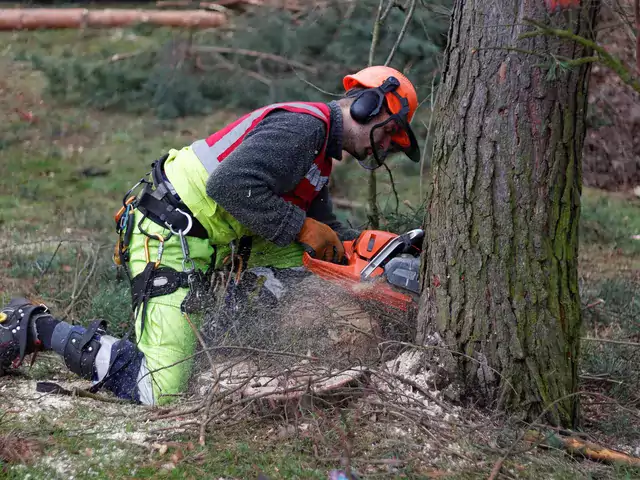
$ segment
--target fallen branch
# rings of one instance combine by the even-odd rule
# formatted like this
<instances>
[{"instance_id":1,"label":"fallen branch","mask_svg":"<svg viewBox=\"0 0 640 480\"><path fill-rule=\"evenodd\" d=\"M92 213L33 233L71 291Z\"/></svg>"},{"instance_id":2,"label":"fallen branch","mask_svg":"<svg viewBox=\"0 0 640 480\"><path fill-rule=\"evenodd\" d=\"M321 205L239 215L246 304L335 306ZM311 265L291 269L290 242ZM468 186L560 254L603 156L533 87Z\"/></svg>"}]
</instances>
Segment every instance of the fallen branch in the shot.
<instances>
[{"instance_id":1,"label":"fallen branch","mask_svg":"<svg viewBox=\"0 0 640 480\"><path fill-rule=\"evenodd\" d=\"M16 8L12 9L0 9L0 30L18 30L80 28L108 28L125 26L144 23L167 26L198 28L207 28L218 27L226 23L226 16L220 13L198 10L165 11L134 9L115 9L93 10L78 8L61 8L57 9L37 8Z\"/></svg>"},{"instance_id":2,"label":"fallen branch","mask_svg":"<svg viewBox=\"0 0 640 480\"><path fill-rule=\"evenodd\" d=\"M604 447L593 442L572 437L566 437L552 433L547 435L537 431L529 431L525 436L525 441L532 443L538 443L547 447L556 448L562 447L571 454L577 454L594 461L627 465L634 467L640 467L640 458L630 456L626 454Z\"/></svg>"},{"instance_id":3,"label":"fallen branch","mask_svg":"<svg viewBox=\"0 0 640 480\"><path fill-rule=\"evenodd\" d=\"M504 461L505 461L506 457L502 457L497 461L496 462L493 467L488 478L488 480L495 480L497 479L501 469Z\"/></svg>"},{"instance_id":4,"label":"fallen branch","mask_svg":"<svg viewBox=\"0 0 640 480\"><path fill-rule=\"evenodd\" d=\"M595 381L599 381L613 383L620 385L624 384L624 382L622 381L613 379L606 377L587 375L579 375L580 380L581 379Z\"/></svg>"},{"instance_id":5,"label":"fallen branch","mask_svg":"<svg viewBox=\"0 0 640 480\"><path fill-rule=\"evenodd\" d=\"M198 53L206 53L237 54L237 55L254 57L269 60L278 63L304 70L310 73L317 73L317 69L315 68L287 58L274 54L251 50L226 47L212 46L201 46L197 47L192 47L190 51Z\"/></svg>"},{"instance_id":6,"label":"fallen branch","mask_svg":"<svg viewBox=\"0 0 640 480\"><path fill-rule=\"evenodd\" d=\"M615 340L601 338L587 337L582 337L581 340L586 341L592 341L605 343L609 343L628 346L640 347L640 343L627 341Z\"/></svg>"},{"instance_id":7,"label":"fallen branch","mask_svg":"<svg viewBox=\"0 0 640 480\"><path fill-rule=\"evenodd\" d=\"M84 280L80 288L76 294L76 289L77 281L81 272L86 268L86 264L81 271L77 273L74 282L74 286L70 302L63 314L63 318L66 318L71 312L76 302L86 288L89 281L95 272L99 257L101 246L98 246L98 249L96 250L91 268Z\"/></svg>"},{"instance_id":8,"label":"fallen branch","mask_svg":"<svg viewBox=\"0 0 640 480\"><path fill-rule=\"evenodd\" d=\"M202 71L211 71L217 68L222 68L231 71L241 71L249 77L253 78L267 86L270 87L272 83L271 80L258 73L251 70L245 69L238 65L234 64L228 60L221 54L213 52L218 58L220 63L212 66L204 65L200 57L196 55L195 60L196 67Z\"/></svg>"},{"instance_id":9,"label":"fallen branch","mask_svg":"<svg viewBox=\"0 0 640 480\"><path fill-rule=\"evenodd\" d=\"M347 199L339 198L332 198L331 201L334 206L339 208L354 209L360 209L365 208L365 205L361 203L352 201Z\"/></svg>"},{"instance_id":10,"label":"fallen branch","mask_svg":"<svg viewBox=\"0 0 640 480\"><path fill-rule=\"evenodd\" d=\"M605 303L606 302L602 299L597 299L597 300L589 304L588 304L584 307L583 308L584 310L593 308L598 305Z\"/></svg>"},{"instance_id":11,"label":"fallen branch","mask_svg":"<svg viewBox=\"0 0 640 480\"><path fill-rule=\"evenodd\" d=\"M46 382L38 382L36 386L36 391L47 394L54 394L75 397L89 398L93 400L109 403L120 404L128 404L133 405L133 402L122 398L112 398L90 392L81 388L74 387L70 390L64 388L59 385L52 382Z\"/></svg>"}]
</instances>

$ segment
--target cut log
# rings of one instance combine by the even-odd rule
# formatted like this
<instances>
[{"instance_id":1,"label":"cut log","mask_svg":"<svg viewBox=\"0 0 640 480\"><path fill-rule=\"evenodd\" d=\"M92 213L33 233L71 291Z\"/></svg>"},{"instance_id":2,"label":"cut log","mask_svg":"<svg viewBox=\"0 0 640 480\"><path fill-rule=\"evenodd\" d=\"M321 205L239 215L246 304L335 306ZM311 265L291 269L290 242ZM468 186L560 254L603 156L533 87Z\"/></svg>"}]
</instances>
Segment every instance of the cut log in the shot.
<instances>
[{"instance_id":1,"label":"cut log","mask_svg":"<svg viewBox=\"0 0 640 480\"><path fill-rule=\"evenodd\" d=\"M78 28L90 27L95 28L109 28L144 23L166 26L201 28L219 27L226 22L226 16L222 13L199 10L165 11L134 9L113 9L93 10L78 8L59 9L33 8L24 9L18 8L14 9L0 9L0 30L22 30Z\"/></svg>"}]
</instances>

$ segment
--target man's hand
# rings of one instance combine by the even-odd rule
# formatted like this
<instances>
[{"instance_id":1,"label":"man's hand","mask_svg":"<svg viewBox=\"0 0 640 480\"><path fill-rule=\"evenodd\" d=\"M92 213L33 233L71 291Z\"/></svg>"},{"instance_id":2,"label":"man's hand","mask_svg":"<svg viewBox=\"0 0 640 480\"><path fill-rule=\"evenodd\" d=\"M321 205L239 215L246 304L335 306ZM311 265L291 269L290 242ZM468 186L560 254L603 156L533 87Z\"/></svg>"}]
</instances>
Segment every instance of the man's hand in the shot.
<instances>
[{"instance_id":1,"label":"man's hand","mask_svg":"<svg viewBox=\"0 0 640 480\"><path fill-rule=\"evenodd\" d=\"M298 234L297 239L311 256L326 261L330 261L336 263L341 263L344 257L344 248L335 231L328 226L309 217L305 217L303 226Z\"/></svg>"}]
</instances>

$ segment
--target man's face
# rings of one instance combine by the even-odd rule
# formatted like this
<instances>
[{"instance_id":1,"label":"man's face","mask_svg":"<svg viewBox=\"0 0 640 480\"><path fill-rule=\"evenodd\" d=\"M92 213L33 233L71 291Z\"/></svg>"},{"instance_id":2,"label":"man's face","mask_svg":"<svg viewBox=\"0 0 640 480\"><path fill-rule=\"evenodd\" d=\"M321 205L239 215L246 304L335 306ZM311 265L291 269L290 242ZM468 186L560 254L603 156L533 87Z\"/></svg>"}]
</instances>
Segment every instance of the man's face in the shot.
<instances>
[{"instance_id":1,"label":"man's face","mask_svg":"<svg viewBox=\"0 0 640 480\"><path fill-rule=\"evenodd\" d=\"M354 138L353 146L349 152L356 159L362 161L369 157L373 156L373 148L376 148L378 152L387 152L390 146L392 135L398 133L400 128L395 120L391 120L382 127L374 128L389 119L390 114L386 112L382 112L374 119L364 125L356 125L354 134L352 138ZM371 140L371 133L373 129L373 146Z\"/></svg>"}]
</instances>

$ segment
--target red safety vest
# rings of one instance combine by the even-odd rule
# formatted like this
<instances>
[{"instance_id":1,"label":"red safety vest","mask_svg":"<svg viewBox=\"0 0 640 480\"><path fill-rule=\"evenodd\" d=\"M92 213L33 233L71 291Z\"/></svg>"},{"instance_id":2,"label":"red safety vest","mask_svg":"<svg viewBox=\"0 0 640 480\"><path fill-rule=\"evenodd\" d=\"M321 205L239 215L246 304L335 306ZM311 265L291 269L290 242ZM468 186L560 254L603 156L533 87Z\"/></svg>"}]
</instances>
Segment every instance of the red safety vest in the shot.
<instances>
[{"instance_id":1,"label":"red safety vest","mask_svg":"<svg viewBox=\"0 0 640 480\"><path fill-rule=\"evenodd\" d=\"M317 194L327 184L332 168L332 159L326 157L326 149L330 126L330 109L325 103L303 102L288 102L269 105L253 111L241 117L221 130L204 139L194 142L190 147L210 175L224 159L240 145L244 138L267 114L276 109L282 109L294 112L312 115L325 123L327 134L321 151L317 152L317 156L306 175L296 186L293 190L282 195L285 200L294 204L306 211Z\"/></svg>"}]
</instances>

